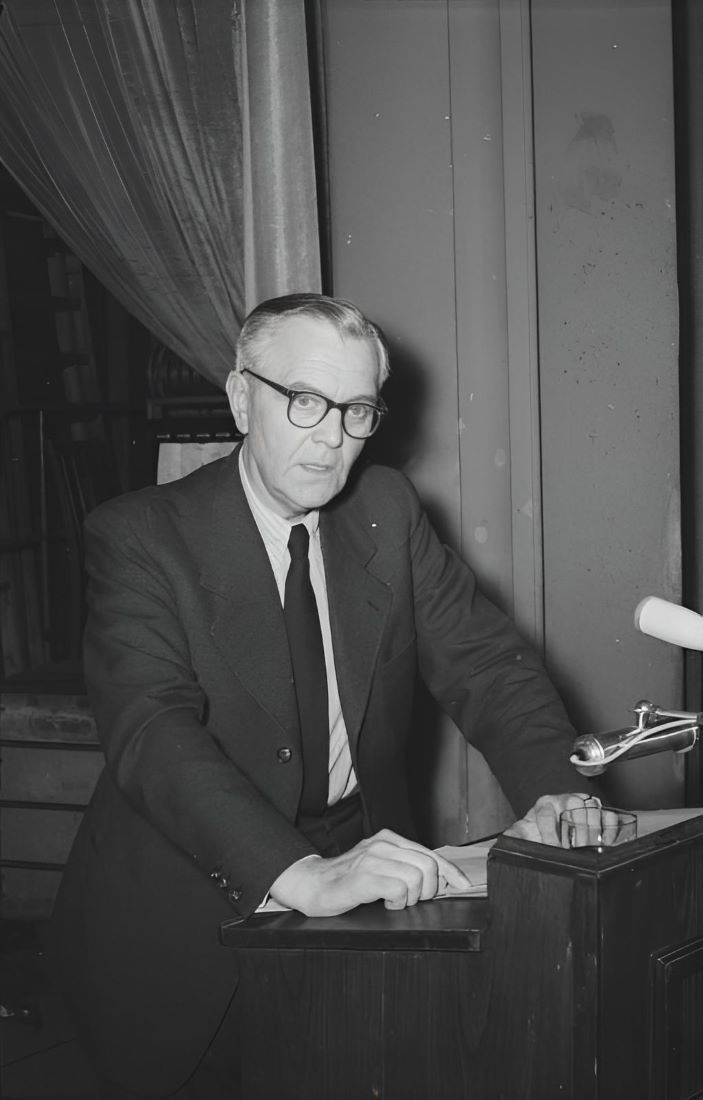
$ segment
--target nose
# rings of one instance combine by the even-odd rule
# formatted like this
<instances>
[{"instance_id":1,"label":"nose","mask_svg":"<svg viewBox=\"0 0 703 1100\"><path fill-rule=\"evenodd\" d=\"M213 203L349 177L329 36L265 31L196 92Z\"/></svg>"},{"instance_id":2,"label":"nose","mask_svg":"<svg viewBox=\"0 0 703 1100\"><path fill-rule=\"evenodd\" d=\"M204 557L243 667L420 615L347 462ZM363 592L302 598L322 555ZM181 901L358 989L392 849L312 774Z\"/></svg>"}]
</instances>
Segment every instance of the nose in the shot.
<instances>
[{"instance_id":1,"label":"nose","mask_svg":"<svg viewBox=\"0 0 703 1100\"><path fill-rule=\"evenodd\" d=\"M342 414L340 409L333 408L329 410L323 419L316 427L313 432L313 439L317 442L323 442L328 446L332 448L337 448L341 446L343 441L344 435L342 424Z\"/></svg>"}]
</instances>

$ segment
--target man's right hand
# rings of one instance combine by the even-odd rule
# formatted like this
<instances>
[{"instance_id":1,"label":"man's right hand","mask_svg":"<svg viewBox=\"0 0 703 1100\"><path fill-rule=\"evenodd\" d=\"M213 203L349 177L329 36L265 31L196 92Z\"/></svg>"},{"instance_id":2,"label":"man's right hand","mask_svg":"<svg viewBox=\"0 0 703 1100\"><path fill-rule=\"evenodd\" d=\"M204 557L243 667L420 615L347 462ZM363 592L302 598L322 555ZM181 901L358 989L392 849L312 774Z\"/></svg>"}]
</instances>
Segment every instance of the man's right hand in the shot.
<instances>
[{"instance_id":1,"label":"man's right hand","mask_svg":"<svg viewBox=\"0 0 703 1100\"><path fill-rule=\"evenodd\" d=\"M452 864L434 852L389 830L382 830L372 837L361 841L356 846L340 856L329 858L306 858L290 866L275 880L270 889L270 896L280 904L309 916L330 916L343 913L367 902L383 900L387 909L402 909L433 897L447 885L463 890L470 886L465 876Z\"/></svg>"}]
</instances>

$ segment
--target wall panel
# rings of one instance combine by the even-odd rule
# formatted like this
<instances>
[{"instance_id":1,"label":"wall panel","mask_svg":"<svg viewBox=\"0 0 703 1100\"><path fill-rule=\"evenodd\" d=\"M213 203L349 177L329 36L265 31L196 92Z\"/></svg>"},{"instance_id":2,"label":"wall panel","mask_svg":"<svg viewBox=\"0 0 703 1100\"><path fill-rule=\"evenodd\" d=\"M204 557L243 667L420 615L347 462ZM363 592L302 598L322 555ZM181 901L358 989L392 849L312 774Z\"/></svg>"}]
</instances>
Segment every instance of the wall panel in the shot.
<instances>
[{"instance_id":1,"label":"wall panel","mask_svg":"<svg viewBox=\"0 0 703 1100\"><path fill-rule=\"evenodd\" d=\"M640 598L651 593L679 602L681 589L680 567L677 312L670 5L656 0L533 1L532 8L544 529L545 617L548 661L580 725L588 730L629 724L628 708L644 696L665 707L681 706L682 651L635 633L632 614ZM629 764L620 772L625 790L650 803L676 799L682 760L668 754Z\"/></svg>"},{"instance_id":2,"label":"wall panel","mask_svg":"<svg viewBox=\"0 0 703 1100\"><path fill-rule=\"evenodd\" d=\"M325 10L333 280L335 292L354 299L383 325L391 340L394 375L386 393L393 413L373 449L411 475L443 537L461 550L491 594L539 644L544 631L547 659L581 730L627 724L627 708L643 696L673 707L681 696L680 654L634 633L631 616L639 596L650 591L676 599L679 589L677 348L673 183L673 136L669 10L666 0L558 0L327 0ZM445 722L433 760L432 829L444 839L461 839L504 822L506 809L489 776ZM650 803L679 798L679 766L661 757L631 765L626 789Z\"/></svg>"}]
</instances>

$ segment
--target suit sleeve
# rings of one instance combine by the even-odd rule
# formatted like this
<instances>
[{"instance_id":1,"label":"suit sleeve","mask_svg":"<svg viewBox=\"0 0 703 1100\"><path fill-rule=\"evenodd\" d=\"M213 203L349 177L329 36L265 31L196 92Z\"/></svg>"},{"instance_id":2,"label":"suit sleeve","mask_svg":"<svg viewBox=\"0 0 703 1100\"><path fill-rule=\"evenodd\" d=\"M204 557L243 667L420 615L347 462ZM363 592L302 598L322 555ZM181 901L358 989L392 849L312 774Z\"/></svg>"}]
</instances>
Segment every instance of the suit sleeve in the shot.
<instances>
[{"instance_id":1,"label":"suit sleeve","mask_svg":"<svg viewBox=\"0 0 703 1100\"><path fill-rule=\"evenodd\" d=\"M130 509L117 505L93 512L86 525L86 567L88 575L88 615L84 643L85 675L109 772L117 787L136 813L225 890L236 911L244 917L255 909L276 877L294 861L315 851L303 836L288 822L221 750L207 728L207 701L190 662L187 633L181 624L169 582L131 523Z\"/></svg>"},{"instance_id":2,"label":"suit sleeve","mask_svg":"<svg viewBox=\"0 0 703 1100\"><path fill-rule=\"evenodd\" d=\"M515 813L521 817L540 796L574 790L596 793L598 787L577 774L568 760L575 731L538 655L520 636L509 618L483 595L470 568L453 551L440 543L411 487L412 529L410 538L420 673L429 689L469 741L482 752L501 785Z\"/></svg>"}]
</instances>

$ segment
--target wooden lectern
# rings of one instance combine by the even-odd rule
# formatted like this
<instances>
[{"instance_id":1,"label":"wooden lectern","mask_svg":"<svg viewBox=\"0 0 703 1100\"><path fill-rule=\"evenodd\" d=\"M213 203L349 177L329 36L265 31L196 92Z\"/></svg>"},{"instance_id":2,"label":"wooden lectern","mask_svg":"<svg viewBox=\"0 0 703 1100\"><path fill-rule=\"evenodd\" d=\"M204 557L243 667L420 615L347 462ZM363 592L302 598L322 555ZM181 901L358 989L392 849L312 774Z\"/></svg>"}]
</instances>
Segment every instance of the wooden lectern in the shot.
<instances>
[{"instance_id":1,"label":"wooden lectern","mask_svg":"<svg viewBox=\"0 0 703 1100\"><path fill-rule=\"evenodd\" d=\"M222 925L222 943L238 952L242 969L243 1096L248 1100L671 1100L703 1096L703 816L604 851L559 849L507 837L498 838L488 857L488 898L434 900L395 914L375 903L338 918L312 919L293 913L254 916L247 922Z\"/></svg>"}]
</instances>

